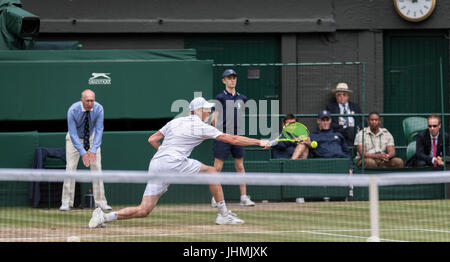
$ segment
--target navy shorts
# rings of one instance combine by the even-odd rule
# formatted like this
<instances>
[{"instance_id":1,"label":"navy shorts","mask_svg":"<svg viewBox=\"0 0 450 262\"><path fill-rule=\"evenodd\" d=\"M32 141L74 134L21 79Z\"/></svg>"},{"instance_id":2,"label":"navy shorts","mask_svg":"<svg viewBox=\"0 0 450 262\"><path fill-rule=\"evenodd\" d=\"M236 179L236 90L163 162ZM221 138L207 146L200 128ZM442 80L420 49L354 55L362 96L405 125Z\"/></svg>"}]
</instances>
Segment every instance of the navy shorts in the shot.
<instances>
[{"instance_id":1,"label":"navy shorts","mask_svg":"<svg viewBox=\"0 0 450 262\"><path fill-rule=\"evenodd\" d=\"M231 154L234 159L239 158L243 158L245 153L245 149L243 146L239 146L233 145L220 141L215 140L214 143L214 158L217 158L222 160L226 160L231 152Z\"/></svg>"}]
</instances>

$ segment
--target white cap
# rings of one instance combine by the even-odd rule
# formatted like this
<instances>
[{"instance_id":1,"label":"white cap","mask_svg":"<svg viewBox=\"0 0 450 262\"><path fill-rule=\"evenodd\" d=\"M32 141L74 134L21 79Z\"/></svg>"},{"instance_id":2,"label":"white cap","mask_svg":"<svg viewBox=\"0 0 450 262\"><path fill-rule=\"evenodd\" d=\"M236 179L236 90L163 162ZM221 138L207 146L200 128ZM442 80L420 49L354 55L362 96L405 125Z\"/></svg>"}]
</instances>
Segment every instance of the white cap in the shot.
<instances>
[{"instance_id":1,"label":"white cap","mask_svg":"<svg viewBox=\"0 0 450 262\"><path fill-rule=\"evenodd\" d=\"M189 107L190 111L193 111L200 108L210 108L214 107L215 104L214 103L210 103L206 101L203 97L197 97L190 102Z\"/></svg>"}]
</instances>

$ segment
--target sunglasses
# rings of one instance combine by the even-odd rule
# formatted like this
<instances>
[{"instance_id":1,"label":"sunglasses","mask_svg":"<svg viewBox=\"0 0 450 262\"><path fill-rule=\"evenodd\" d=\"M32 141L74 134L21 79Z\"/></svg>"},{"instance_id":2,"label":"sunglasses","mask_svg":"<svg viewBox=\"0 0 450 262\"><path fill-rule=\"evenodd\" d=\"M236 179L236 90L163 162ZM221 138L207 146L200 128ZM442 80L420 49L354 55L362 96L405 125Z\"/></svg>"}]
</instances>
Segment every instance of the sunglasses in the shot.
<instances>
[{"instance_id":1,"label":"sunglasses","mask_svg":"<svg viewBox=\"0 0 450 262\"><path fill-rule=\"evenodd\" d=\"M435 128L439 126L440 125L428 125L429 128Z\"/></svg>"}]
</instances>

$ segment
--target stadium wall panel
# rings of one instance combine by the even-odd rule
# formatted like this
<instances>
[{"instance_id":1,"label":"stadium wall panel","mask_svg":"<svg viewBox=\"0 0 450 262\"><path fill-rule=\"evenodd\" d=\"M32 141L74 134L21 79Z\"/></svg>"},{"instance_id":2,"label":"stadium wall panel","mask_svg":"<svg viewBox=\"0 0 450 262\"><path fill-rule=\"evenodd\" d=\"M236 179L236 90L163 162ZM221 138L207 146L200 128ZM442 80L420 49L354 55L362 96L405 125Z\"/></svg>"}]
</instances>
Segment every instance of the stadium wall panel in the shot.
<instances>
[{"instance_id":1,"label":"stadium wall panel","mask_svg":"<svg viewBox=\"0 0 450 262\"><path fill-rule=\"evenodd\" d=\"M103 137L102 152L102 165L104 170L147 170L149 162L155 151L147 141L148 137L155 131L138 131L134 132L105 132ZM0 154L0 168L31 168L36 147L65 147L65 132L53 133L22 132L20 133L0 133L0 143L9 150L3 150ZM316 159L298 160L278 159L245 160L245 172L302 173L348 173L348 159ZM291 200L298 197L344 197L348 192L347 188L320 187L268 186L257 186L249 185L247 189L253 200L260 201L264 200L277 201ZM384 200L393 199L441 199L445 197L445 185L420 185L397 187L381 187L380 192L380 199ZM204 185L178 185L172 184L170 189L161 199L161 203L208 203L211 198L208 187ZM105 183L106 196L111 205L120 205L139 204L146 184L125 184ZM25 206L30 204L29 187L29 182L0 182L0 206L11 205ZM206 140L192 151L191 157L209 165L213 165L213 156L212 152L213 140ZM224 185L224 191L227 201L239 201L239 185ZM367 188L355 188L355 200L367 200ZM224 165L223 172L234 172L234 160L227 160ZM49 158L46 163L53 168L64 168L63 163ZM81 183L82 202L84 194L91 187L91 183ZM376 172L381 173L389 170L366 170L365 173ZM402 169L390 172L414 171L410 169ZM261 156L261 152L255 149L256 155ZM86 169L80 162L80 169ZM252 150L248 150L246 154L252 154ZM248 159L257 159L254 155ZM355 175L358 175L359 171L355 169Z\"/></svg>"},{"instance_id":2,"label":"stadium wall panel","mask_svg":"<svg viewBox=\"0 0 450 262\"><path fill-rule=\"evenodd\" d=\"M59 120L67 118L67 110L72 104L80 99L82 91L89 88L96 92L96 101L103 105L105 112L105 119L145 119L168 118L174 117L180 113L188 114L188 103L194 98L195 92L200 92L206 98L212 98L212 60L196 60L195 55L195 50L185 50L86 50L4 51L0 52L0 71L2 75L0 82L0 121L12 120L16 121L35 120ZM183 103L173 104L180 99Z\"/></svg>"}]
</instances>

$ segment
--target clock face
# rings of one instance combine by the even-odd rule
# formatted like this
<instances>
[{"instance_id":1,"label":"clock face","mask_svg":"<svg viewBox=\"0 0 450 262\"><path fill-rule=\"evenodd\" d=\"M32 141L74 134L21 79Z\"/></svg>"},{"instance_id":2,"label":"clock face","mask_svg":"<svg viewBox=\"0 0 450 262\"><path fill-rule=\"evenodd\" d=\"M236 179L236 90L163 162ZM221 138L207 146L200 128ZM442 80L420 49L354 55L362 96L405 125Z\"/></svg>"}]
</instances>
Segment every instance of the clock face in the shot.
<instances>
[{"instance_id":1,"label":"clock face","mask_svg":"<svg viewBox=\"0 0 450 262\"><path fill-rule=\"evenodd\" d=\"M435 8L436 0L394 0L395 9L400 16L406 20L413 22L421 21L427 18L431 15Z\"/></svg>"}]
</instances>

